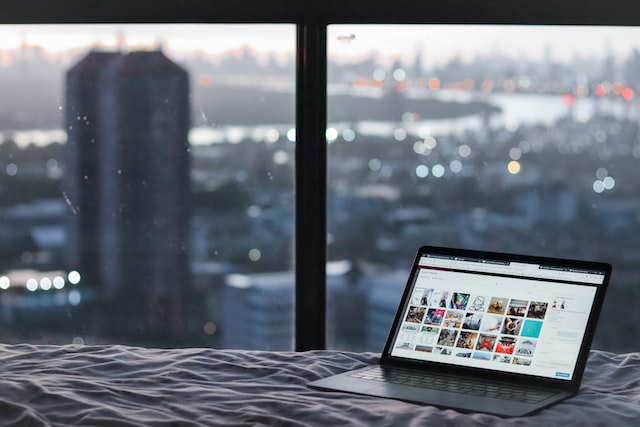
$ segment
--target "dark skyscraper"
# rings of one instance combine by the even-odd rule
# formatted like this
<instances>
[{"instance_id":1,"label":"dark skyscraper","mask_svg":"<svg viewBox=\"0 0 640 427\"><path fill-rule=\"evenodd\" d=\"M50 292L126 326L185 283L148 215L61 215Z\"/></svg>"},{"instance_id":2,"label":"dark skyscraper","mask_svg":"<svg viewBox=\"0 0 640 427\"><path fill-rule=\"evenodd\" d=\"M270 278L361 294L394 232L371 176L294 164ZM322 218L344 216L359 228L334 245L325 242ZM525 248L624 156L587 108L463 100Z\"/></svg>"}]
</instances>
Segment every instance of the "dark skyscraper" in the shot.
<instances>
[{"instance_id":1,"label":"dark skyscraper","mask_svg":"<svg viewBox=\"0 0 640 427\"><path fill-rule=\"evenodd\" d=\"M92 51L68 71L66 91L66 125L68 136L66 151L65 194L69 207L69 246L68 267L80 271L87 286L94 286L97 293L116 303L118 309L114 316L114 324L145 332L180 331L184 320L184 305L189 287L188 260L189 202L189 82L187 72L158 51L139 51L124 53Z\"/></svg>"}]
</instances>

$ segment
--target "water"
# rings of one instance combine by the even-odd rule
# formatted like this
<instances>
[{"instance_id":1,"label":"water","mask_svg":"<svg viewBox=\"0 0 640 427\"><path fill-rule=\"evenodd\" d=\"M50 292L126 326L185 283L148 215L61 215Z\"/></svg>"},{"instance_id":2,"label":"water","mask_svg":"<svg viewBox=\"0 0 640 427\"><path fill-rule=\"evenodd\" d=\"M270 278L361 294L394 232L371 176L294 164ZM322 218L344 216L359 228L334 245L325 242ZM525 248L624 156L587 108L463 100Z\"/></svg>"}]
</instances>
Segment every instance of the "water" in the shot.
<instances>
[{"instance_id":1,"label":"water","mask_svg":"<svg viewBox=\"0 0 640 427\"><path fill-rule=\"evenodd\" d=\"M577 98L572 106L565 105L560 94L515 94L511 93L475 94L468 92L440 91L434 92L411 93L410 97L429 97L441 100L462 102L474 100L487 102L500 108L501 112L492 116L489 120L490 127L504 127L513 130L520 126L537 125L551 126L559 119L568 116L579 122L587 123L597 112L604 112L618 118L640 119L640 110L636 102L592 97ZM436 120L425 119L417 121L401 122L361 121L355 124L337 123L329 123L328 127L343 132L351 126L355 132L364 136L389 137L400 127L404 128L408 134L421 137L426 133L434 135L461 134L468 131L477 131L483 129L487 121L478 115L457 118ZM295 141L295 133L290 125L263 125L253 126L248 124L243 126L222 126L218 127L198 126L192 128L189 135L189 141L193 145L227 142L236 143L248 138L258 142L269 142L281 137ZM0 132L0 142L12 139L20 146L32 144L43 146L55 142L62 143L66 142L66 133L61 129L34 129L32 130L8 131ZM366 96L378 97L373 93Z\"/></svg>"},{"instance_id":2,"label":"water","mask_svg":"<svg viewBox=\"0 0 640 427\"><path fill-rule=\"evenodd\" d=\"M505 128L514 130L521 126L539 125L552 126L559 120L567 116L579 122L586 123L599 112L609 114L619 119L627 118L636 119L640 118L640 113L636 103L617 99L589 98L579 98L570 106L564 103L561 94L525 94L499 93L477 96L474 100L487 102L500 108L502 112L492 116L489 120L489 125L493 128ZM460 134L482 130L486 125L486 120L478 115L473 115L453 119L431 120L427 119L402 123L371 121L363 121L356 124L354 130L362 135L382 137L390 137L398 127L402 127L411 135L423 138L425 134L436 135ZM468 92L457 93L453 91L442 91L442 93L426 95L444 101L472 101ZM337 123L328 125L341 131L345 130L346 124Z\"/></svg>"}]
</instances>

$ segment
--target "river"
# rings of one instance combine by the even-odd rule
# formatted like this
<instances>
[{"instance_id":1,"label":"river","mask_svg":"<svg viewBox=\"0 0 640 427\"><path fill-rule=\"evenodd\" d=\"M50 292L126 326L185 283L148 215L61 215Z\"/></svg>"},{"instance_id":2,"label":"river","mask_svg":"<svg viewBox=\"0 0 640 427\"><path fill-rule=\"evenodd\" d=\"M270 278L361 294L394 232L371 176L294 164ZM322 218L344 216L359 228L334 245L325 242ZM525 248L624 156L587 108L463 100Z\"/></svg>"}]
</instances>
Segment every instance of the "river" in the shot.
<instances>
[{"instance_id":1,"label":"river","mask_svg":"<svg viewBox=\"0 0 640 427\"><path fill-rule=\"evenodd\" d=\"M615 99L586 97L576 99L572 106L564 103L561 95L497 93L477 95L467 92L442 91L436 94L431 93L427 95L444 101L456 101L461 102L473 100L486 102L500 108L500 113L493 114L489 120L478 115L471 115L458 118L433 120L422 118L418 120L406 120L402 122L374 121L363 120L356 123L341 122L328 124L328 129L336 129L336 134L342 134L346 131L351 130L350 134L356 134L385 137L393 135L398 128L403 128L407 134L422 137L429 135L458 134L483 129L487 123L493 128L504 127L513 130L522 125L537 125L552 126L559 118L569 115L577 121L586 123L599 112L604 112L618 118L640 118L640 107L637 101L624 101L619 98ZM222 126L218 127L196 126L190 130L189 140L192 145L198 145L225 142L238 142L250 137L257 142L273 141L284 136L291 141L295 140L295 133L293 124ZM20 146L34 144L43 146L55 142L66 142L66 133L61 129L36 129L24 131L10 131L0 132L0 142L11 138Z\"/></svg>"}]
</instances>

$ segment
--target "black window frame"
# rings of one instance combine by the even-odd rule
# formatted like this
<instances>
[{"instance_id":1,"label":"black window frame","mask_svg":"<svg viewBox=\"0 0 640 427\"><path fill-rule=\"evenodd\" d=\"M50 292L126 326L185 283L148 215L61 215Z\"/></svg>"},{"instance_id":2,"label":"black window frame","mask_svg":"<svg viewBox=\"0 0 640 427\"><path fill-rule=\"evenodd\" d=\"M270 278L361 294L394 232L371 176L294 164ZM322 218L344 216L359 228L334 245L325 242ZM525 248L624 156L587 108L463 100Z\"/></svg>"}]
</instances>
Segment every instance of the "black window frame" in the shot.
<instances>
[{"instance_id":1,"label":"black window frame","mask_svg":"<svg viewBox=\"0 0 640 427\"><path fill-rule=\"evenodd\" d=\"M301 351L326 348L326 234L327 162L325 133L327 98L326 94L327 68L326 43L327 27L332 24L505 24L528 25L591 25L640 26L640 3L635 0L564 0L492 0L483 2L476 0L423 1L407 0L384 1L328 0L306 2L298 0L236 0L232 2L216 0L114 0L107 2L89 2L82 0L22 0L3 5L0 15L0 24L145 23L274 23L295 24L297 29L296 90L296 115L295 230L295 350Z\"/></svg>"}]
</instances>

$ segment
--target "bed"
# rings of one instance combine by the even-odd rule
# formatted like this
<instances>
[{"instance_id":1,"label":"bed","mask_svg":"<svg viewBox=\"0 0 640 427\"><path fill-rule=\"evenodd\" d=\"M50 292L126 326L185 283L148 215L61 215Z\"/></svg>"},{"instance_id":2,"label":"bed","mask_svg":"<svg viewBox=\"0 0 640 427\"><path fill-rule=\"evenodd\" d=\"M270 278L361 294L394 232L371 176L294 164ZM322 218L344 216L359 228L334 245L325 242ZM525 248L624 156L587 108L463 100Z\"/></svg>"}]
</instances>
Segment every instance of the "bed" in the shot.
<instances>
[{"instance_id":1,"label":"bed","mask_svg":"<svg viewBox=\"0 0 640 427\"><path fill-rule=\"evenodd\" d=\"M480 413L470 414L378 398L313 390L306 387L309 381L378 361L378 354L334 351L286 352L219 350L207 348L181 349L157 349L121 346L54 346L21 344L0 345L0 377L0 424L27 426L62 425L121 426L217 425L232 426L258 425L369 426L385 425L406 426L412 425L455 426L497 425L512 426L587 425L640 426L640 353L620 354L598 351L591 352L580 395L530 417L506 419Z\"/></svg>"}]
</instances>

